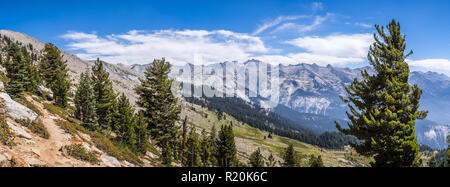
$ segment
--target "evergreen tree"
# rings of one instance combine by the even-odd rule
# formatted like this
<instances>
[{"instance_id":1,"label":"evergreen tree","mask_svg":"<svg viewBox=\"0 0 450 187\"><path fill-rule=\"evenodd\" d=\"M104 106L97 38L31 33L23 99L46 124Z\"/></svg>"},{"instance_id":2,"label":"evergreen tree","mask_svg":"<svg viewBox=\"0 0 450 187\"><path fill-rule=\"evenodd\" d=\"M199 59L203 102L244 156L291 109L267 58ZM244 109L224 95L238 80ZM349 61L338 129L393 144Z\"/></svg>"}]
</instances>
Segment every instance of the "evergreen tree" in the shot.
<instances>
[{"instance_id":1,"label":"evergreen tree","mask_svg":"<svg viewBox=\"0 0 450 187\"><path fill-rule=\"evenodd\" d=\"M276 165L275 157L274 157L272 153L271 153L268 158L268 160L267 158L268 162L266 162L267 167L275 167Z\"/></svg>"},{"instance_id":2,"label":"evergreen tree","mask_svg":"<svg viewBox=\"0 0 450 187\"><path fill-rule=\"evenodd\" d=\"M125 143L131 150L136 151L136 141L135 124L136 124L133 118L134 110L125 94L122 94L119 98L118 100L117 107L114 114L113 115L112 119L113 119L114 128L119 140L121 143Z\"/></svg>"},{"instance_id":3,"label":"evergreen tree","mask_svg":"<svg viewBox=\"0 0 450 187\"><path fill-rule=\"evenodd\" d=\"M112 83L110 79L109 74L104 68L103 62L98 59L97 60L92 68L92 79L93 85L96 101L96 110L98 117L98 121L100 126L102 130L111 130L112 126L111 121L111 116L114 112L114 107L116 98L116 94L114 92Z\"/></svg>"},{"instance_id":4,"label":"evergreen tree","mask_svg":"<svg viewBox=\"0 0 450 187\"><path fill-rule=\"evenodd\" d=\"M25 59L25 64L27 80L24 84L25 90L28 92L32 93L36 93L36 92L38 89L40 81L39 73L37 68L34 64L33 60L30 54L27 49L23 47L22 50L23 55Z\"/></svg>"},{"instance_id":5,"label":"evergreen tree","mask_svg":"<svg viewBox=\"0 0 450 187\"><path fill-rule=\"evenodd\" d=\"M447 143L449 144L447 149L447 153L446 151L447 155L447 167L450 167L450 135L448 135L447 138Z\"/></svg>"},{"instance_id":6,"label":"evergreen tree","mask_svg":"<svg viewBox=\"0 0 450 187\"><path fill-rule=\"evenodd\" d=\"M142 153L146 153L147 149L149 145L148 139L148 135L147 124L145 116L143 112L138 112L140 113L136 114L135 121L135 126L136 140L136 144L137 152Z\"/></svg>"},{"instance_id":7,"label":"evergreen tree","mask_svg":"<svg viewBox=\"0 0 450 187\"><path fill-rule=\"evenodd\" d=\"M309 165L311 167L324 167L323 161L321 155L320 155L316 157L313 155L310 156Z\"/></svg>"},{"instance_id":8,"label":"evergreen tree","mask_svg":"<svg viewBox=\"0 0 450 187\"><path fill-rule=\"evenodd\" d=\"M201 160L202 158L202 163L204 167L207 167L211 165L211 145L210 138L207 134L205 128L202 132L201 149L202 153Z\"/></svg>"},{"instance_id":9,"label":"evergreen tree","mask_svg":"<svg viewBox=\"0 0 450 187\"><path fill-rule=\"evenodd\" d=\"M70 88L70 84L67 66L67 61L64 61L60 51L57 47L50 43L45 45L44 54L40 63L39 64L39 73L45 86L49 88L53 93L53 99L55 100L55 104L61 107L66 107L67 105L68 97L67 99L69 88Z\"/></svg>"},{"instance_id":10,"label":"evergreen tree","mask_svg":"<svg viewBox=\"0 0 450 187\"><path fill-rule=\"evenodd\" d=\"M201 155L202 151L200 146L200 142L198 136L196 132L196 128L193 126L188 137L186 144L187 157L185 161L185 166L190 167L197 167L201 165Z\"/></svg>"},{"instance_id":11,"label":"evergreen tree","mask_svg":"<svg viewBox=\"0 0 450 187\"><path fill-rule=\"evenodd\" d=\"M351 122L348 129L344 129L337 123L337 129L347 135L353 135L364 142L352 145L358 153L368 156L374 156L375 162L371 165L375 167L380 166L405 167L414 166L418 164L419 147L417 143L417 138L415 134L415 123L416 119L424 119L428 113L424 111L419 111L419 102L422 92L417 85L410 86L408 82L409 76L409 67L405 60L412 52L405 54L405 38L400 31L400 24L393 20L387 27L389 34L385 33L384 27L375 26L379 35L374 34L375 43L370 48L368 58L376 73L371 76L365 69L362 73L363 81L356 80L346 89L349 96L347 99L341 98L344 102L348 103L351 113L346 113Z\"/></svg>"},{"instance_id":12,"label":"evergreen tree","mask_svg":"<svg viewBox=\"0 0 450 187\"><path fill-rule=\"evenodd\" d=\"M221 128L217 142L216 155L218 163L218 166L223 167L229 167L236 166L236 162L237 160L236 155L237 151L235 143L233 130L231 126L227 125L223 125Z\"/></svg>"},{"instance_id":13,"label":"evergreen tree","mask_svg":"<svg viewBox=\"0 0 450 187\"><path fill-rule=\"evenodd\" d=\"M264 157L262 156L260 148L257 149L257 150L250 155L250 165L253 167L264 167Z\"/></svg>"},{"instance_id":14,"label":"evergreen tree","mask_svg":"<svg viewBox=\"0 0 450 187\"><path fill-rule=\"evenodd\" d=\"M55 105L60 107L65 108L68 106L68 97L70 88L70 84L69 79L68 81L69 76L66 70L64 70L60 69L60 70L56 72L55 80L53 83L52 88L54 96L55 101Z\"/></svg>"},{"instance_id":15,"label":"evergreen tree","mask_svg":"<svg viewBox=\"0 0 450 187\"><path fill-rule=\"evenodd\" d=\"M217 158L217 132L216 127L214 124L211 129L210 135L209 138L210 146L210 150L211 154L210 159L211 166L213 166L217 165L218 162L216 158Z\"/></svg>"},{"instance_id":16,"label":"evergreen tree","mask_svg":"<svg viewBox=\"0 0 450 187\"><path fill-rule=\"evenodd\" d=\"M284 161L282 165L285 167L295 167L299 166L299 164L297 158L297 154L292 144L290 144L286 149L284 153L283 158Z\"/></svg>"},{"instance_id":17,"label":"evergreen tree","mask_svg":"<svg viewBox=\"0 0 450 187\"><path fill-rule=\"evenodd\" d=\"M9 59L7 64L6 62L6 66L7 76L10 80L8 84L5 89L5 91L13 98L23 97L22 93L27 90L26 89L25 85L29 84L29 78L27 72L27 63L25 58L18 44L14 43L12 43L8 48L8 53Z\"/></svg>"},{"instance_id":18,"label":"evergreen tree","mask_svg":"<svg viewBox=\"0 0 450 187\"><path fill-rule=\"evenodd\" d=\"M75 117L83 122L91 130L98 130L98 124L96 111L95 106L96 108L96 102L92 85L91 77L89 72L81 73L79 84L78 84L74 100L75 107L76 109L75 113Z\"/></svg>"},{"instance_id":19,"label":"evergreen tree","mask_svg":"<svg viewBox=\"0 0 450 187\"><path fill-rule=\"evenodd\" d=\"M172 94L171 88L173 80L170 80L168 76L171 65L164 58L161 60L155 60L146 70L144 79L140 79L141 83L135 90L139 97L137 103L139 107L143 108L143 111L147 119L148 129L151 136L162 149L163 155L171 155L166 152L172 149L171 145L173 145L179 135L179 128L175 123L179 120L179 116L181 109L177 102L177 98Z\"/></svg>"}]
</instances>

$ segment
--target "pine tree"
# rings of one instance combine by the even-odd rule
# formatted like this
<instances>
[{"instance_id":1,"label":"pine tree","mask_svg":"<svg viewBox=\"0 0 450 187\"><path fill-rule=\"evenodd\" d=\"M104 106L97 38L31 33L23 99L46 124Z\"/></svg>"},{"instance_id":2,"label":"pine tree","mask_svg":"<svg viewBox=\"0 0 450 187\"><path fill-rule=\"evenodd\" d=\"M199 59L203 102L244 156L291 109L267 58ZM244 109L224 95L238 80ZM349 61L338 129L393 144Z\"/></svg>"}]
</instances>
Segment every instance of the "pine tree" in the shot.
<instances>
[{"instance_id":1,"label":"pine tree","mask_svg":"<svg viewBox=\"0 0 450 187\"><path fill-rule=\"evenodd\" d=\"M202 134L201 147L202 155L201 157L203 166L206 167L210 166L211 164L211 145L210 138L207 134L205 129L203 129Z\"/></svg>"},{"instance_id":2,"label":"pine tree","mask_svg":"<svg viewBox=\"0 0 450 187\"><path fill-rule=\"evenodd\" d=\"M104 63L98 59L97 60L92 68L92 78L94 90L96 101L96 110L98 117L98 121L100 126L102 130L111 130L112 127L111 122L111 116L114 112L114 107L116 98L116 94L114 92L112 83L110 79L109 74L104 68Z\"/></svg>"},{"instance_id":3,"label":"pine tree","mask_svg":"<svg viewBox=\"0 0 450 187\"><path fill-rule=\"evenodd\" d=\"M253 167L264 167L264 157L262 156L260 148L257 149L257 150L250 155L250 165Z\"/></svg>"},{"instance_id":4,"label":"pine tree","mask_svg":"<svg viewBox=\"0 0 450 187\"><path fill-rule=\"evenodd\" d=\"M31 56L27 49L24 47L23 46L22 51L23 55L25 59L25 64L27 80L24 84L25 90L28 92L32 93L36 93L36 92L38 89L40 81L39 73L37 67L35 66Z\"/></svg>"},{"instance_id":5,"label":"pine tree","mask_svg":"<svg viewBox=\"0 0 450 187\"><path fill-rule=\"evenodd\" d=\"M75 107L76 109L75 113L75 117L85 123L87 127L91 130L98 130L98 124L96 110L96 102L92 85L91 77L89 72L81 73L79 84L78 84L74 100Z\"/></svg>"},{"instance_id":6,"label":"pine tree","mask_svg":"<svg viewBox=\"0 0 450 187\"><path fill-rule=\"evenodd\" d=\"M143 112L138 112L135 117L135 125L136 140L136 144L137 152L145 154L149 145L148 139L148 135L147 124L145 116Z\"/></svg>"},{"instance_id":7,"label":"pine tree","mask_svg":"<svg viewBox=\"0 0 450 187\"><path fill-rule=\"evenodd\" d=\"M44 54L40 63L39 64L39 73L45 86L52 90L56 106L57 105L64 108L67 106L68 97L68 93L70 86L69 76L67 66L67 61L63 60L63 56L61 55L61 51L55 46L50 43L45 45Z\"/></svg>"},{"instance_id":8,"label":"pine tree","mask_svg":"<svg viewBox=\"0 0 450 187\"><path fill-rule=\"evenodd\" d=\"M22 93L27 90L25 86L29 83L29 78L27 72L27 63L25 58L18 44L14 43L12 43L8 48L8 53L9 59L7 65L6 63L7 76L10 80L8 84L5 89L5 91L13 98L23 97Z\"/></svg>"},{"instance_id":9,"label":"pine tree","mask_svg":"<svg viewBox=\"0 0 450 187\"><path fill-rule=\"evenodd\" d=\"M271 153L268 158L268 160L267 158L268 162L266 162L267 167L275 167L276 165L275 157L274 157L272 153Z\"/></svg>"},{"instance_id":10,"label":"pine tree","mask_svg":"<svg viewBox=\"0 0 450 187\"><path fill-rule=\"evenodd\" d=\"M236 155L237 151L235 143L233 130L231 126L227 125L223 125L221 128L217 142L216 155L218 163L218 166L223 167L228 167L237 166L236 162L237 160Z\"/></svg>"},{"instance_id":11,"label":"pine tree","mask_svg":"<svg viewBox=\"0 0 450 187\"><path fill-rule=\"evenodd\" d=\"M323 161L321 155L320 155L316 157L313 155L310 156L309 165L311 167L324 167Z\"/></svg>"},{"instance_id":12,"label":"pine tree","mask_svg":"<svg viewBox=\"0 0 450 187\"><path fill-rule=\"evenodd\" d=\"M447 153L446 151L447 155L447 167L450 167L450 135L448 135L447 138L447 143L449 144L447 149Z\"/></svg>"},{"instance_id":13,"label":"pine tree","mask_svg":"<svg viewBox=\"0 0 450 187\"><path fill-rule=\"evenodd\" d=\"M283 158L284 161L282 165L285 167L295 167L299 166L299 164L297 158L297 154L292 144L290 144L286 149L284 153Z\"/></svg>"},{"instance_id":14,"label":"pine tree","mask_svg":"<svg viewBox=\"0 0 450 187\"><path fill-rule=\"evenodd\" d=\"M361 144L352 144L358 153L368 156L374 156L375 162L371 165L375 167L380 166L405 167L414 166L418 164L419 147L417 143L417 138L415 134L415 123L416 119L424 119L428 113L424 111L419 111L419 102L422 92L417 85L410 86L408 82L409 76L409 66L404 60L413 53L411 52L405 55L405 38L400 31L400 24L393 20L387 27L389 34L385 33L384 27L375 26L379 35L374 34L375 42L370 48L368 58L376 73L371 76L365 69L362 73L363 81L356 80L346 89L349 96L347 99L341 98L344 102L348 103L351 113L346 113L351 122L348 129L344 129L337 123L337 129L347 135L352 135L363 141Z\"/></svg>"},{"instance_id":15,"label":"pine tree","mask_svg":"<svg viewBox=\"0 0 450 187\"><path fill-rule=\"evenodd\" d=\"M191 129L191 130L186 143L186 150L187 156L185 162L185 166L190 167L197 167L201 165L201 155L202 151L200 145L200 141L196 132L196 128L193 126Z\"/></svg>"},{"instance_id":16,"label":"pine tree","mask_svg":"<svg viewBox=\"0 0 450 187\"><path fill-rule=\"evenodd\" d=\"M161 147L164 155L171 155L166 152L172 149L171 145L173 145L179 135L179 128L175 123L179 120L179 116L181 109L177 102L178 102L177 98L172 93L171 88L173 80L170 80L168 76L171 65L163 59L161 60L155 60L146 70L144 79L140 79L141 83L135 90L139 97L137 103L139 107L143 108L143 111L147 119L148 125L148 129L152 139L156 141L157 145Z\"/></svg>"},{"instance_id":17,"label":"pine tree","mask_svg":"<svg viewBox=\"0 0 450 187\"><path fill-rule=\"evenodd\" d=\"M66 70L64 70L60 69L60 70L56 72L55 80L53 83L52 88L54 96L55 101L55 105L60 107L65 108L68 106L68 99L70 87L69 76Z\"/></svg>"},{"instance_id":18,"label":"pine tree","mask_svg":"<svg viewBox=\"0 0 450 187\"><path fill-rule=\"evenodd\" d=\"M217 158L217 132L216 127L214 124L211 129L210 135L209 138L210 146L210 150L211 154L210 159L211 166L216 166L218 162L216 158Z\"/></svg>"},{"instance_id":19,"label":"pine tree","mask_svg":"<svg viewBox=\"0 0 450 187\"><path fill-rule=\"evenodd\" d=\"M136 151L136 142L135 123L133 118L134 110L125 94L122 94L118 99L118 103L115 112L112 117L115 131L117 135L120 142L124 143L132 150Z\"/></svg>"}]
</instances>

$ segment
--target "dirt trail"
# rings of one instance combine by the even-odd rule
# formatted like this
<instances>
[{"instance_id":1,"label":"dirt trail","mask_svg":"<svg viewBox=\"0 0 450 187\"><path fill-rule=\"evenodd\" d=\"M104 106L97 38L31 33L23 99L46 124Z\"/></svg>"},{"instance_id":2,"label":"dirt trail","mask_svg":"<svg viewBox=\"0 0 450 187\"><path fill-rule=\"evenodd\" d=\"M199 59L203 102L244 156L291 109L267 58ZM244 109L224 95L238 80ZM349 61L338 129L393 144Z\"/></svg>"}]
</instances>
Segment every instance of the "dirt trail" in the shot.
<instances>
[{"instance_id":1,"label":"dirt trail","mask_svg":"<svg viewBox=\"0 0 450 187\"><path fill-rule=\"evenodd\" d=\"M19 144L17 147L17 152L26 160L32 164L36 165L57 166L85 166L90 164L88 164L72 158L65 157L60 150L60 148L71 143L72 136L64 132L56 123L48 111L44 109L43 105L41 103L37 102L29 96L26 96L26 99L34 105L35 105L42 115L39 116L39 121L40 119L49 133L50 134L49 139L45 139L35 136L31 140L19 140ZM54 116L57 120L60 117ZM9 121L17 125L17 123Z\"/></svg>"}]
</instances>

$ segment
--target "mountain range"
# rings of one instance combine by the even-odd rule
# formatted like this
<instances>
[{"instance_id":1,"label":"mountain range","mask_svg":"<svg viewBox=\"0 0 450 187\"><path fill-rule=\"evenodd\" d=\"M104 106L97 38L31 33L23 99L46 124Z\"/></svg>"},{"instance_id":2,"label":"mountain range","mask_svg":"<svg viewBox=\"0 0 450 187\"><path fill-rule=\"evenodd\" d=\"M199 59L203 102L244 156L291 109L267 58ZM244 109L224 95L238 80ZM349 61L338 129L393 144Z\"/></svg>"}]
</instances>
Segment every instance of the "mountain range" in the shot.
<instances>
[{"instance_id":1,"label":"mountain range","mask_svg":"<svg viewBox=\"0 0 450 187\"><path fill-rule=\"evenodd\" d=\"M336 131L334 120L346 125L347 118L345 113L348 109L347 105L340 100L340 96L346 96L345 87L349 85L355 78L361 79L361 71L365 70L371 74L375 73L373 69L369 66L356 69L335 67L329 65L325 67L314 64L303 64L292 65L279 65L279 85L280 91L279 104L273 111L286 118L290 119L310 128L317 133L322 133L328 131ZM428 117L424 120L417 120L416 130L419 142L430 146L434 148L441 149L447 148L446 137L449 131L450 123L450 78L444 74L432 72L425 72L415 71L410 73L410 83L418 85L423 91L421 102L421 109L430 111ZM231 64L242 69L247 63L266 64L257 60L250 60L244 63L228 62L206 65L203 68L216 69L221 67L227 71L233 71L223 67ZM193 79L192 82L195 85L214 85L215 81L221 79L221 72L208 72L209 79L201 81ZM179 66L173 66L171 76L175 79L182 81L181 75L183 72L183 67ZM262 98L250 98L246 95L238 94L238 96L245 100L250 101L255 104L261 104ZM136 65L127 66L132 70L143 73L148 65ZM190 64L191 67L200 69L203 67ZM246 87L248 89L248 81ZM268 97L273 94L271 92Z\"/></svg>"}]
</instances>

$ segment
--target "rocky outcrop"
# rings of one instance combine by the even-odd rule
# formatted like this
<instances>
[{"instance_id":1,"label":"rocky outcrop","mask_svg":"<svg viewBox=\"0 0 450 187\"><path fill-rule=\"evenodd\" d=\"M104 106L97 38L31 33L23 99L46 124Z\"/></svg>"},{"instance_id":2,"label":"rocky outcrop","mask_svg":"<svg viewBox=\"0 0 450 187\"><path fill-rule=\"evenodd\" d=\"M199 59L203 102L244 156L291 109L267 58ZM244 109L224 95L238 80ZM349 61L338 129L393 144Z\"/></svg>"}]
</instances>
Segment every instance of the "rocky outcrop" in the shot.
<instances>
[{"instance_id":1,"label":"rocky outcrop","mask_svg":"<svg viewBox=\"0 0 450 187\"><path fill-rule=\"evenodd\" d=\"M19 103L13 100L12 99L8 94L3 92L4 93L0 93L0 98L1 98L5 101L6 109L6 115L11 118L14 119L28 120L35 121L38 119L38 115L35 112Z\"/></svg>"},{"instance_id":2,"label":"rocky outcrop","mask_svg":"<svg viewBox=\"0 0 450 187\"><path fill-rule=\"evenodd\" d=\"M32 139L32 137L26 130L21 127L15 125L8 121L7 122L7 123L9 127L17 137L24 138L30 140Z\"/></svg>"},{"instance_id":3,"label":"rocky outcrop","mask_svg":"<svg viewBox=\"0 0 450 187\"><path fill-rule=\"evenodd\" d=\"M109 156L105 154L102 154L100 158L101 160L106 166L111 167L121 167L121 163L115 158L111 156Z\"/></svg>"}]
</instances>

